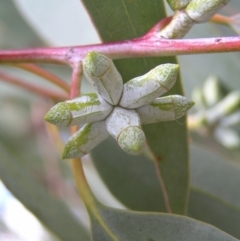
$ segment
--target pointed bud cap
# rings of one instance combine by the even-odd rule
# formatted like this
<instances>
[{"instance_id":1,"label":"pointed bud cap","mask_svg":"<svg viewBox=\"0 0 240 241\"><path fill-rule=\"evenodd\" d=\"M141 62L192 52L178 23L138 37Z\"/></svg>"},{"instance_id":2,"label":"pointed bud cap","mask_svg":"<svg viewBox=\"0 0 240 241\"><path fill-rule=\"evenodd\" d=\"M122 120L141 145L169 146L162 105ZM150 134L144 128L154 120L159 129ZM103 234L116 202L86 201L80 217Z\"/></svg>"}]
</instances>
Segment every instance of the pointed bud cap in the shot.
<instances>
[{"instance_id":1,"label":"pointed bud cap","mask_svg":"<svg viewBox=\"0 0 240 241\"><path fill-rule=\"evenodd\" d=\"M122 93L123 87L122 77L121 76L114 65L112 60L106 56L100 53L94 52L90 52L86 57L83 63L83 66L84 72L87 78L96 88L98 92L106 101L112 105L116 105L118 103Z\"/></svg>"},{"instance_id":2,"label":"pointed bud cap","mask_svg":"<svg viewBox=\"0 0 240 241\"><path fill-rule=\"evenodd\" d=\"M188 5L186 9L186 13L190 16L191 19L197 22L205 22L212 18L215 13L216 13L222 8L230 2L230 0L192 0Z\"/></svg>"},{"instance_id":3,"label":"pointed bud cap","mask_svg":"<svg viewBox=\"0 0 240 241\"><path fill-rule=\"evenodd\" d=\"M72 115L67 103L65 102L60 102L51 108L48 112L45 117L45 120L52 124L59 126L69 126L69 123L70 125L72 119Z\"/></svg>"},{"instance_id":4,"label":"pointed bud cap","mask_svg":"<svg viewBox=\"0 0 240 241\"><path fill-rule=\"evenodd\" d=\"M170 121L178 119L185 115L190 108L194 105L194 102L193 102L189 100L185 97L178 95L172 95L170 96L169 96L158 98L154 101L148 105L141 107L136 110L140 117L142 125L143 124L153 123L157 122L166 121Z\"/></svg>"},{"instance_id":5,"label":"pointed bud cap","mask_svg":"<svg viewBox=\"0 0 240 241\"><path fill-rule=\"evenodd\" d=\"M121 96L120 106L133 109L151 103L155 99L171 89L174 84L175 84L177 76L179 69L179 65L175 64L163 64L158 66L143 76L137 77L131 80L124 84L124 88L122 98Z\"/></svg>"},{"instance_id":6,"label":"pointed bud cap","mask_svg":"<svg viewBox=\"0 0 240 241\"><path fill-rule=\"evenodd\" d=\"M65 147L63 155L63 159L77 158L85 155L88 153L99 144L109 136L109 134L106 129L105 125L105 121L100 121L102 122L95 122L90 124L86 124L78 131L72 136L70 138L66 144Z\"/></svg>"}]
</instances>

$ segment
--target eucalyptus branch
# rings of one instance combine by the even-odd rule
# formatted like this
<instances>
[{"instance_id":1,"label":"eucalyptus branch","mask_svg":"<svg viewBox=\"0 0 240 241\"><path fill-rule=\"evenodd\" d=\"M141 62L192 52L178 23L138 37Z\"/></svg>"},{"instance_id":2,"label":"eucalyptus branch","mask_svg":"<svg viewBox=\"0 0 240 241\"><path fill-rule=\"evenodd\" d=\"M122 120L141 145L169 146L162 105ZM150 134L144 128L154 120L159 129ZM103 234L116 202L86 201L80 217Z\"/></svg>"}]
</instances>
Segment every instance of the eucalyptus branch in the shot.
<instances>
[{"instance_id":1,"label":"eucalyptus branch","mask_svg":"<svg viewBox=\"0 0 240 241\"><path fill-rule=\"evenodd\" d=\"M88 52L94 51L103 53L112 59L132 58L141 57L154 57L169 56L182 55L197 54L212 53L229 52L240 51L240 36L232 37L202 38L194 39L165 39L159 36L157 31L151 31L144 36L136 39L91 45L54 48L38 48L14 50L4 50L0 51L0 63L22 63L27 62L55 63L71 65L82 60L86 56Z\"/></svg>"},{"instance_id":2,"label":"eucalyptus branch","mask_svg":"<svg viewBox=\"0 0 240 241\"><path fill-rule=\"evenodd\" d=\"M3 72L0 72L0 81L3 81L18 86L35 93L43 96L48 97L55 100L64 100L68 99L68 95L64 93L54 91L34 85L23 80L22 79L11 76Z\"/></svg>"},{"instance_id":3,"label":"eucalyptus branch","mask_svg":"<svg viewBox=\"0 0 240 241\"><path fill-rule=\"evenodd\" d=\"M71 92L70 94L71 98L75 98L80 94L81 82L83 70L82 69L82 62L76 62L73 66L72 79L71 88Z\"/></svg>"},{"instance_id":4,"label":"eucalyptus branch","mask_svg":"<svg viewBox=\"0 0 240 241\"><path fill-rule=\"evenodd\" d=\"M68 84L63 80L59 77L48 71L36 65L32 64L16 64L13 66L27 71L37 75L53 83L58 86L64 90L68 93L70 92L70 88L69 84Z\"/></svg>"}]
</instances>

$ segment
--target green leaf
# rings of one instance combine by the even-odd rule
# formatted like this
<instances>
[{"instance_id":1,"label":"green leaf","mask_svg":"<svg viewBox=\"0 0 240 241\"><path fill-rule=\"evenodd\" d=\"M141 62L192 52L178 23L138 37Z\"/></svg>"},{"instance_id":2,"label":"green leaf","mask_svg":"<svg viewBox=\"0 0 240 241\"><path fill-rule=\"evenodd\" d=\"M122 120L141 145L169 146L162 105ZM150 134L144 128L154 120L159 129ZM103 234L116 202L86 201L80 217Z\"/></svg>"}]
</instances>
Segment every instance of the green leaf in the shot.
<instances>
[{"instance_id":1,"label":"green leaf","mask_svg":"<svg viewBox=\"0 0 240 241\"><path fill-rule=\"evenodd\" d=\"M156 178L156 174L153 167L153 163L144 157L135 157L127 155L120 151L113 140L108 140L92 152L93 159L99 173L106 184L112 193L127 206L136 210L145 210L166 211L160 186ZM188 195L188 153L186 129L186 125L181 123L186 123L183 117L179 122L170 122L155 124L151 124L143 126L144 131L149 145L155 156L159 161L157 166L161 171L169 198L170 205L174 213L184 214ZM103 41L114 41L139 37L147 32L152 26L165 17L164 4L162 1L155 0L148 2L141 0L136 0L132 1L126 0L108 0L103 2L95 0L85 0L83 1ZM176 63L176 59L172 57L167 57L163 58L149 58L118 60L115 63L125 82L134 77L142 75L158 65L164 63ZM183 94L180 79L178 79L174 87L167 95L176 93ZM127 187L127 193L123 190ZM134 195L137 189L138 195ZM149 189L150 185L152 188L151 192ZM120 179L122 183L118 183ZM146 180L139 182L142 179ZM140 202L139 197L142 198Z\"/></svg>"},{"instance_id":2,"label":"green leaf","mask_svg":"<svg viewBox=\"0 0 240 241\"><path fill-rule=\"evenodd\" d=\"M126 211L107 208L108 207L99 206L99 212L102 218L102 223L92 217L92 223L93 241L134 241L138 240L139 241L190 241L235 241L238 240L210 225L183 216L164 214L135 212L133 211ZM108 228L104 228L103 223L107 225Z\"/></svg>"},{"instance_id":3,"label":"green leaf","mask_svg":"<svg viewBox=\"0 0 240 241\"><path fill-rule=\"evenodd\" d=\"M78 1L72 0L68 1L62 0L54 0L48 1L47 5L48 7L44 7L45 3L41 1L23 0L13 0L24 16L30 23L34 23L34 28L49 42L54 46L69 46L84 45L94 43L99 40L99 39L95 30L92 26L91 22L83 6ZM61 23L59 21L65 13L68 15ZM51 10L54 9L54 12Z\"/></svg>"},{"instance_id":4,"label":"green leaf","mask_svg":"<svg viewBox=\"0 0 240 241\"><path fill-rule=\"evenodd\" d=\"M76 241L81 240L86 241L90 240L88 233L82 225L78 222L69 209L60 199L49 194L49 192L33 174L30 167L19 158L19 155L14 155L14 149L11 150L0 142L0 177L8 189L43 223L46 227L63 241ZM32 162L37 161L33 157Z\"/></svg>"},{"instance_id":5,"label":"green leaf","mask_svg":"<svg viewBox=\"0 0 240 241\"><path fill-rule=\"evenodd\" d=\"M221 157L221 159L225 159L227 162L232 161L236 163L240 164L240 158L239 160L240 153L240 149L229 149L224 147L215 140L213 136L209 133L209 135L206 134L202 135L203 134L197 131L191 131L190 134L192 139L194 143L205 148L214 154Z\"/></svg>"},{"instance_id":6,"label":"green leaf","mask_svg":"<svg viewBox=\"0 0 240 241\"><path fill-rule=\"evenodd\" d=\"M58 186L66 184L63 176L67 176L69 181L68 169L64 163L58 163L57 153L54 152L54 146L47 136L47 132L43 124L44 120L40 113L44 112L44 107L35 106L33 101L31 107L34 107L34 117L39 121L36 129L36 121L33 129L33 121L30 117L29 111L30 107L28 102L21 99L8 97L7 99L1 98L0 103L1 114L0 117L0 178L13 195L28 209L34 214L47 229L63 241L74 240L78 241L81 236L83 241L89 241L90 239L87 231L81 222L77 220L71 209L66 205L69 198L62 199L59 193L59 187L64 188L65 186ZM39 117L35 117L36 113L38 113ZM55 175L59 172L60 175Z\"/></svg>"},{"instance_id":7,"label":"green leaf","mask_svg":"<svg viewBox=\"0 0 240 241\"><path fill-rule=\"evenodd\" d=\"M36 46L43 45L43 41L41 41L38 35L22 17L17 10L12 0L1 0L0 15L0 20L1 24L0 29L0 44L1 48L21 48L32 47Z\"/></svg>"},{"instance_id":8,"label":"green leaf","mask_svg":"<svg viewBox=\"0 0 240 241\"><path fill-rule=\"evenodd\" d=\"M240 231L239 227L240 219L240 192L239 188L240 178L240 166L221 157L212 152L208 149L192 144L191 147L191 181L192 189L191 187L189 206L188 211L188 215L199 220L209 223L234 236L240 239Z\"/></svg>"},{"instance_id":9,"label":"green leaf","mask_svg":"<svg viewBox=\"0 0 240 241\"><path fill-rule=\"evenodd\" d=\"M196 188L191 188L190 197L189 203L188 214L191 217L213 225L235 237L240 239L240 231L239 227L240 219L240 208L232 205L207 192L201 190Z\"/></svg>"},{"instance_id":10,"label":"green leaf","mask_svg":"<svg viewBox=\"0 0 240 241\"><path fill-rule=\"evenodd\" d=\"M240 208L240 190L239 186L240 180L240 166L237 164L229 161L204 148L202 148L196 145L191 145L191 186L195 187L202 190L210 193L235 206Z\"/></svg>"}]
</instances>

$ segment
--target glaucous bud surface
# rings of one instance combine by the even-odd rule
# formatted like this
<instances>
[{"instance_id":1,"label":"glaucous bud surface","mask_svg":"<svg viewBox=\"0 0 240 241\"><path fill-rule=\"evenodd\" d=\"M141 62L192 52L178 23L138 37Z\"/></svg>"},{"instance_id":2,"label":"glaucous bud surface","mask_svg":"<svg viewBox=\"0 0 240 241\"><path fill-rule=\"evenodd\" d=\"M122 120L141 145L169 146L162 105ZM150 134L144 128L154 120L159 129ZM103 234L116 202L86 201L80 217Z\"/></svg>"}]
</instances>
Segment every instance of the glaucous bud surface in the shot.
<instances>
[{"instance_id":1,"label":"glaucous bud surface","mask_svg":"<svg viewBox=\"0 0 240 241\"><path fill-rule=\"evenodd\" d=\"M175 83L179 69L179 65L175 64L163 64L158 66L143 76L137 77L131 80L124 84L123 92L120 103L120 106L127 108L131 108L131 109L140 107L140 106L148 104L161 95L165 93L170 90Z\"/></svg>"},{"instance_id":2,"label":"glaucous bud surface","mask_svg":"<svg viewBox=\"0 0 240 241\"><path fill-rule=\"evenodd\" d=\"M117 70L111 59L104 55L100 53L94 52L90 52L86 57L83 63L83 66L84 72L87 78L96 88L98 92L106 101L112 105L116 105L118 103L122 93L123 85L122 77L121 76Z\"/></svg>"},{"instance_id":3,"label":"glaucous bud surface","mask_svg":"<svg viewBox=\"0 0 240 241\"><path fill-rule=\"evenodd\" d=\"M99 121L105 119L109 114L112 110L114 108L110 105L99 96L95 92L90 94L86 94L74 99L59 103L50 109L45 118L47 121L58 126L71 126L79 124L91 123L95 121Z\"/></svg>"}]
</instances>

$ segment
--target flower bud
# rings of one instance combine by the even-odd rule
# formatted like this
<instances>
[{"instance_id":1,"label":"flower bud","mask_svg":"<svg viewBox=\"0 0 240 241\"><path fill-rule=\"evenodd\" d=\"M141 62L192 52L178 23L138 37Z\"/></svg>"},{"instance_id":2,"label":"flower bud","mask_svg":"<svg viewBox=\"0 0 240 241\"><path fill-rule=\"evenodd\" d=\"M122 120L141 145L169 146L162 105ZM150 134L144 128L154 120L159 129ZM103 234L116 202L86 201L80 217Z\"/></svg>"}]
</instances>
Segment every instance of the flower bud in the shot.
<instances>
[{"instance_id":1,"label":"flower bud","mask_svg":"<svg viewBox=\"0 0 240 241\"><path fill-rule=\"evenodd\" d=\"M142 124L155 123L155 122L176 120L180 118L187 113L187 112L194 104L195 103L189 100L185 97L178 95L171 95L164 97L158 98L154 101L148 105L141 107L136 110L140 117L141 121Z\"/></svg>"},{"instance_id":2,"label":"flower bud","mask_svg":"<svg viewBox=\"0 0 240 241\"><path fill-rule=\"evenodd\" d=\"M237 110L240 106L240 91L235 91L228 94L228 95L217 104L208 110L207 109L206 115L206 119L207 121L210 125L215 123L216 122L220 119L232 113Z\"/></svg>"},{"instance_id":3,"label":"flower bud","mask_svg":"<svg viewBox=\"0 0 240 241\"><path fill-rule=\"evenodd\" d=\"M206 109L206 105L205 100L203 94L202 88L195 88L192 93L192 99L195 103L196 107L197 108L201 110L202 110Z\"/></svg>"},{"instance_id":4,"label":"flower bud","mask_svg":"<svg viewBox=\"0 0 240 241\"><path fill-rule=\"evenodd\" d=\"M233 149L240 148L240 138L237 132L236 131L229 128L216 128L213 134L217 141L225 147L229 149Z\"/></svg>"},{"instance_id":5,"label":"flower bud","mask_svg":"<svg viewBox=\"0 0 240 241\"><path fill-rule=\"evenodd\" d=\"M229 0L192 0L188 5L186 9L186 13L190 16L190 18L197 22L203 22L207 21L216 13L223 7L228 3L231 1Z\"/></svg>"},{"instance_id":6,"label":"flower bud","mask_svg":"<svg viewBox=\"0 0 240 241\"><path fill-rule=\"evenodd\" d=\"M158 66L143 76L137 77L131 80L124 84L124 88L122 96L120 102L120 106L127 108L137 108L143 105L148 104L161 95L170 90L175 83L177 75L179 69L179 65L175 64L163 64Z\"/></svg>"},{"instance_id":7,"label":"flower bud","mask_svg":"<svg viewBox=\"0 0 240 241\"><path fill-rule=\"evenodd\" d=\"M109 136L109 134L105 126L105 121L100 121L102 122L97 122L86 124L78 131L72 136L70 138L66 144L64 149L63 158L66 159L81 157L87 154L88 153L95 147Z\"/></svg>"},{"instance_id":8,"label":"flower bud","mask_svg":"<svg viewBox=\"0 0 240 241\"><path fill-rule=\"evenodd\" d=\"M99 121L105 119L109 114L112 111L113 107L95 93L90 93L92 94L87 94L77 98L63 102L59 103L50 109L44 119L49 122L58 126L71 126L79 124L92 123L90 122Z\"/></svg>"},{"instance_id":9,"label":"flower bud","mask_svg":"<svg viewBox=\"0 0 240 241\"><path fill-rule=\"evenodd\" d=\"M116 105L118 103L122 93L123 85L122 78L121 76L114 65L112 60L106 56L100 53L94 52L90 52L86 57L83 63L83 66L84 72L87 78L96 88L98 92L106 101L112 105Z\"/></svg>"},{"instance_id":10,"label":"flower bud","mask_svg":"<svg viewBox=\"0 0 240 241\"><path fill-rule=\"evenodd\" d=\"M208 107L210 107L214 105L220 101L223 97L223 94L222 87L219 80L216 76L209 76L205 81L203 87L203 94L205 102Z\"/></svg>"},{"instance_id":11,"label":"flower bud","mask_svg":"<svg viewBox=\"0 0 240 241\"><path fill-rule=\"evenodd\" d=\"M106 120L106 127L109 132L117 141L120 147L126 152L130 154L136 155L141 153L145 144L146 141L144 133L141 127L140 119L138 115L135 110L128 110L118 107L117 106Z\"/></svg>"},{"instance_id":12,"label":"flower bud","mask_svg":"<svg viewBox=\"0 0 240 241\"><path fill-rule=\"evenodd\" d=\"M169 5L172 9L173 10L180 10L185 8L189 3L190 2L192 1L190 0L167 0L167 1Z\"/></svg>"},{"instance_id":13,"label":"flower bud","mask_svg":"<svg viewBox=\"0 0 240 241\"><path fill-rule=\"evenodd\" d=\"M229 127L240 126L240 110L236 112L235 111L232 115L231 113L230 115L225 117L220 120L219 125L223 127Z\"/></svg>"},{"instance_id":14,"label":"flower bud","mask_svg":"<svg viewBox=\"0 0 240 241\"><path fill-rule=\"evenodd\" d=\"M160 31L159 35L164 38L169 39L179 39L185 36L191 28L193 26L194 22L188 15L185 11L176 11L173 18L169 24Z\"/></svg>"}]
</instances>

